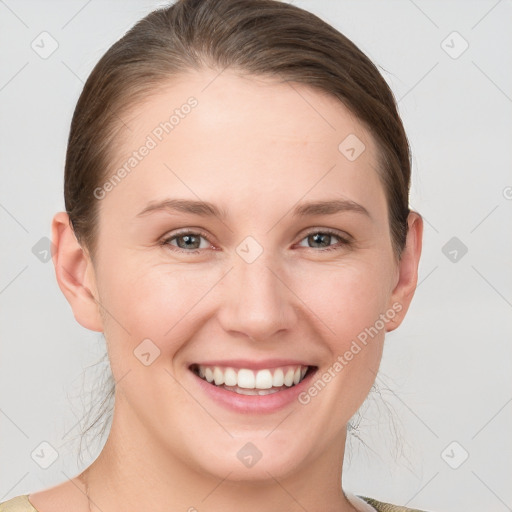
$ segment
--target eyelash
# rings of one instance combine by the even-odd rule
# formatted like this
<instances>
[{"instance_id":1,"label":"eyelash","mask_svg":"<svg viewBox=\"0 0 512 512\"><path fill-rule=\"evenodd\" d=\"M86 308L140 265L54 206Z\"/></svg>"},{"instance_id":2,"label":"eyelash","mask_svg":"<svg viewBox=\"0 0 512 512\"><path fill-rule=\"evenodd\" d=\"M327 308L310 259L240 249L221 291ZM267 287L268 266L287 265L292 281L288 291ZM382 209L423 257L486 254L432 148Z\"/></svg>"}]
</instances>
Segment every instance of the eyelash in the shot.
<instances>
[{"instance_id":1,"label":"eyelash","mask_svg":"<svg viewBox=\"0 0 512 512\"><path fill-rule=\"evenodd\" d=\"M335 250L339 250L343 247L349 247L353 244L351 240L342 236L337 232L328 228L323 229L315 229L306 233L300 241L301 242L308 237L315 234L320 234L333 236L339 239L338 244L324 248L304 247L308 249L316 250L316 252L325 252ZM185 235L192 235L196 236L198 235L208 241L208 235L204 232L200 230L196 231L187 230L183 230L165 238L160 241L159 245L168 247L171 246L173 251L190 254L195 254L200 253L203 249L186 250L170 244L170 241Z\"/></svg>"}]
</instances>

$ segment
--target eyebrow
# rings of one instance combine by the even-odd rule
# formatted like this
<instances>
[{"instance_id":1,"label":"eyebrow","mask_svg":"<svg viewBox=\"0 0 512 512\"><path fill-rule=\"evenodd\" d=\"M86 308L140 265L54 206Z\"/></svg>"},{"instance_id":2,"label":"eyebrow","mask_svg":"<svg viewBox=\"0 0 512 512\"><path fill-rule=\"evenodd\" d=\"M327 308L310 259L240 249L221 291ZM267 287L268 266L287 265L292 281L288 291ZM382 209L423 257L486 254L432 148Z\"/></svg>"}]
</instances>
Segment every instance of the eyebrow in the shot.
<instances>
[{"instance_id":1,"label":"eyebrow","mask_svg":"<svg viewBox=\"0 0 512 512\"><path fill-rule=\"evenodd\" d=\"M227 215L225 211L218 208L213 204L209 202L197 200L173 199L166 199L161 201L149 203L136 217L141 217L156 211L177 211L205 217L215 216L221 219L225 219ZM367 209L361 205L351 200L341 199L335 200L317 201L299 204L292 211L292 215L298 217L302 217L318 215L331 215L343 212L352 212L362 214L370 218L371 217Z\"/></svg>"},{"instance_id":2,"label":"eyebrow","mask_svg":"<svg viewBox=\"0 0 512 512\"><path fill-rule=\"evenodd\" d=\"M202 216L215 216L224 219L226 216L226 212L217 208L214 204L205 201L177 199L166 199L161 201L149 203L141 212L137 214L137 217L141 217L156 211L179 211L186 213Z\"/></svg>"},{"instance_id":3,"label":"eyebrow","mask_svg":"<svg viewBox=\"0 0 512 512\"><path fill-rule=\"evenodd\" d=\"M367 209L358 203L351 200L341 199L336 200L324 201L318 201L297 205L293 211L293 215L301 217L317 215L330 215L342 212L352 212L362 214L370 218L371 217Z\"/></svg>"}]
</instances>

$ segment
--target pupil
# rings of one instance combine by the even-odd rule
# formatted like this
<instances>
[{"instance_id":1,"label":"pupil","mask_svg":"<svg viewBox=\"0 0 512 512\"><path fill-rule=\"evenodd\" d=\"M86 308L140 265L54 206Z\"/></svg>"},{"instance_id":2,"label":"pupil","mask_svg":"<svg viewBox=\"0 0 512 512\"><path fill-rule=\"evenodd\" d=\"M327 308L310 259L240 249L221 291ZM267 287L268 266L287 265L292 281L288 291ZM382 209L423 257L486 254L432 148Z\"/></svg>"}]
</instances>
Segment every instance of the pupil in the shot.
<instances>
[{"instance_id":1,"label":"pupil","mask_svg":"<svg viewBox=\"0 0 512 512\"><path fill-rule=\"evenodd\" d=\"M178 243L178 245L182 248L189 248L193 246L195 247L192 248L196 248L198 247L194 246L198 244L196 239L195 245L194 244L194 239L198 238L197 237L189 235L184 235L180 237L179 236L178 241L181 239L185 242L182 244Z\"/></svg>"},{"instance_id":2,"label":"pupil","mask_svg":"<svg viewBox=\"0 0 512 512\"><path fill-rule=\"evenodd\" d=\"M309 237L310 241L312 240L314 244L318 244L323 247L328 246L330 241L331 235L322 233L317 233ZM179 243L177 244L182 248L188 248L192 247L197 248L197 237L193 235L184 235L180 237L179 236L178 240L182 239L185 242L181 244Z\"/></svg>"},{"instance_id":3,"label":"pupil","mask_svg":"<svg viewBox=\"0 0 512 512\"><path fill-rule=\"evenodd\" d=\"M329 243L331 235L320 233L310 236L312 237L309 238L312 238L314 243L319 243L324 247L329 245ZM321 238L325 239L323 240L327 239L327 243L323 243L322 245L322 241Z\"/></svg>"}]
</instances>

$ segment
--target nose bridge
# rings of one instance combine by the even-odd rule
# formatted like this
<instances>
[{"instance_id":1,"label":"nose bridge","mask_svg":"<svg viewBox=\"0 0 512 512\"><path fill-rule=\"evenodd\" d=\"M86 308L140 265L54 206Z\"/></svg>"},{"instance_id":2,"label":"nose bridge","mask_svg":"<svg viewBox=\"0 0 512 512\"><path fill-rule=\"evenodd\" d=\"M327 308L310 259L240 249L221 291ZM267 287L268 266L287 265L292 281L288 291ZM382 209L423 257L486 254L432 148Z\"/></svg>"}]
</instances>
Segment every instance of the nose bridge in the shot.
<instances>
[{"instance_id":1,"label":"nose bridge","mask_svg":"<svg viewBox=\"0 0 512 512\"><path fill-rule=\"evenodd\" d=\"M223 308L221 318L224 328L228 331L240 331L255 340L266 339L281 330L290 328L295 322L295 316L292 301L294 297L278 277L280 273L276 264L270 253L263 251L256 259L250 263L242 257L236 256L234 267L228 278L228 295L223 302Z\"/></svg>"}]
</instances>

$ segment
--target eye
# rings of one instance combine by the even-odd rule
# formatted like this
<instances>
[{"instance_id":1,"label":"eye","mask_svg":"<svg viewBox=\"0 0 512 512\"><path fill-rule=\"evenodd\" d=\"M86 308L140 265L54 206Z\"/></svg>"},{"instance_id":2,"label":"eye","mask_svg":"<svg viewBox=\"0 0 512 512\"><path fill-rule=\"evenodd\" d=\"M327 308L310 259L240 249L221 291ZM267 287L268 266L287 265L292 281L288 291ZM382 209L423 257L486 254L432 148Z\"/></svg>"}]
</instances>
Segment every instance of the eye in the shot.
<instances>
[{"instance_id":1,"label":"eye","mask_svg":"<svg viewBox=\"0 0 512 512\"><path fill-rule=\"evenodd\" d=\"M160 245L167 246L177 247L177 251L193 253L198 252L202 249L206 249L212 247L212 245L207 239L205 233L200 233L188 231L182 231L184 232L177 233L162 240Z\"/></svg>"},{"instance_id":2,"label":"eye","mask_svg":"<svg viewBox=\"0 0 512 512\"><path fill-rule=\"evenodd\" d=\"M169 247L174 251L195 254L201 252L201 250L210 248L215 249L208 239L208 235L203 232L187 231L183 231L165 237L160 243L161 246ZM343 247L352 245L349 237L344 237L332 230L328 229L317 229L308 233L301 241L298 245L304 247L303 242L306 241L306 248L313 249L323 249L316 252L323 252L333 250L339 250Z\"/></svg>"},{"instance_id":3,"label":"eye","mask_svg":"<svg viewBox=\"0 0 512 512\"><path fill-rule=\"evenodd\" d=\"M349 246L351 242L334 231L327 229L320 230L312 231L304 238L300 242L305 240L307 244L306 248L319 248L325 251L330 250L337 250L344 246ZM331 245L332 239L338 239L338 245ZM302 243L298 244L303 247Z\"/></svg>"}]
</instances>

